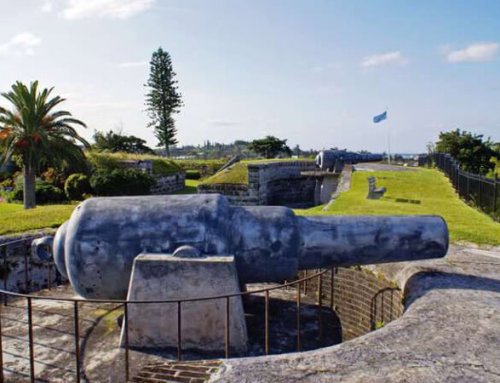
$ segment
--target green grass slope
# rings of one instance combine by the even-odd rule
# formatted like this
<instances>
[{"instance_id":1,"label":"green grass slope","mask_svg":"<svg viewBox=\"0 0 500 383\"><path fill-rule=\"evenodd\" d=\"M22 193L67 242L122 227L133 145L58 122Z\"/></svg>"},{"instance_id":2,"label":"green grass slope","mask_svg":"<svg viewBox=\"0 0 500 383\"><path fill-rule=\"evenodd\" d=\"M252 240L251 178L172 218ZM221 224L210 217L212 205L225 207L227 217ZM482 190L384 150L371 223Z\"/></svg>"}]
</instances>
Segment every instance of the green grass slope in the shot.
<instances>
[{"instance_id":1,"label":"green grass slope","mask_svg":"<svg viewBox=\"0 0 500 383\"><path fill-rule=\"evenodd\" d=\"M354 172L350 191L342 193L326 212L322 211L323 206L305 210L297 210L298 214L306 215L325 214L350 215L406 215L410 214L425 215L429 214L442 216L448 224L451 241L466 241L481 244L500 245L500 224L493 221L490 217L471 207L459 199L448 179L437 170L419 169L415 171L408 171L392 172L388 171L372 172ZM386 187L387 191L382 199L376 200L370 200L366 198L368 191L367 177L376 176L377 187Z\"/></svg>"},{"instance_id":2,"label":"green grass slope","mask_svg":"<svg viewBox=\"0 0 500 383\"><path fill-rule=\"evenodd\" d=\"M1 202L0 205L0 235L10 234L46 228L53 228L57 227L69 218L76 204L50 205L39 206L33 209L25 210L22 204L9 204Z\"/></svg>"},{"instance_id":3,"label":"green grass slope","mask_svg":"<svg viewBox=\"0 0 500 383\"><path fill-rule=\"evenodd\" d=\"M22 204L11 204L0 201L0 235L12 234L40 229L51 228L56 228L69 218L77 204L45 205L38 206L34 209L24 210ZM186 184L184 189L173 194L197 194L196 187L200 181L194 180L186 180Z\"/></svg>"},{"instance_id":4,"label":"green grass slope","mask_svg":"<svg viewBox=\"0 0 500 383\"><path fill-rule=\"evenodd\" d=\"M239 162L224 170L220 171L207 179L203 180L202 184L241 184L245 185L248 184L248 177L247 162Z\"/></svg>"},{"instance_id":5,"label":"green grass slope","mask_svg":"<svg viewBox=\"0 0 500 383\"><path fill-rule=\"evenodd\" d=\"M215 174L207 179L203 180L202 184L237 184L248 185L248 171L247 166L248 164L267 163L274 162L297 161L305 161L304 157L300 159L290 158L284 158L282 159L271 159L249 160L244 160L235 164L228 168Z\"/></svg>"}]
</instances>

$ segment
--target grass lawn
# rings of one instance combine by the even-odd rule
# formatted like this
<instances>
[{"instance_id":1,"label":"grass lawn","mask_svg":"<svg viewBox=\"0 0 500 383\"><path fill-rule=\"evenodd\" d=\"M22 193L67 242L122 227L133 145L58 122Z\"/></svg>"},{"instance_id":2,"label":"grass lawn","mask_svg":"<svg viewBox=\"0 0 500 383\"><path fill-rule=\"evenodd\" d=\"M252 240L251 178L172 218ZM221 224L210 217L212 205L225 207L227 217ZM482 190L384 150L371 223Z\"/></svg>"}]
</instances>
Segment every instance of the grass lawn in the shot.
<instances>
[{"instance_id":1,"label":"grass lawn","mask_svg":"<svg viewBox=\"0 0 500 383\"><path fill-rule=\"evenodd\" d=\"M24 210L22 204L11 204L0 202L0 235L11 234L33 230L47 228L56 228L69 218L77 203L56 205L47 205L39 206L34 209ZM196 185L200 184L198 180L186 180L186 188L174 194L193 194L197 193Z\"/></svg>"},{"instance_id":2,"label":"grass lawn","mask_svg":"<svg viewBox=\"0 0 500 383\"><path fill-rule=\"evenodd\" d=\"M351 189L343 194L331 205L329 210L324 213L322 206L304 210L296 210L298 214L306 215L325 214L350 215L383 215L430 214L443 216L449 227L451 241L466 241L481 244L500 245L500 223L496 223L488 215L484 214L460 200L446 177L436 170L421 169L414 171L392 172L388 171L372 172L354 172L352 182ZM367 180L368 176L376 176L377 187L386 187L387 191L382 199L376 200L370 200L366 198L368 191Z\"/></svg>"},{"instance_id":3,"label":"grass lawn","mask_svg":"<svg viewBox=\"0 0 500 383\"><path fill-rule=\"evenodd\" d=\"M9 204L1 202L0 205L0 235L9 234L45 228L53 228L57 227L69 218L76 204L50 205L39 206L34 209L24 210L22 204Z\"/></svg>"}]
</instances>

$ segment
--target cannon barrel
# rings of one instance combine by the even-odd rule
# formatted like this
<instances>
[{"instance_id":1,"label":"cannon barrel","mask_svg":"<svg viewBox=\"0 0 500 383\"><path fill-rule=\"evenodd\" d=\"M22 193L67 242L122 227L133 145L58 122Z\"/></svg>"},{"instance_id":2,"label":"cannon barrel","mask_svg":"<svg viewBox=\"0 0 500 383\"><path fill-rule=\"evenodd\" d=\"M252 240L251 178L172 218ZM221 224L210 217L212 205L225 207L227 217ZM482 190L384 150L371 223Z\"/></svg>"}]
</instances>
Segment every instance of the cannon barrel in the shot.
<instances>
[{"instance_id":1,"label":"cannon barrel","mask_svg":"<svg viewBox=\"0 0 500 383\"><path fill-rule=\"evenodd\" d=\"M350 152L343 150L323 150L318 153L315 159L316 165L319 169L324 171L331 170L342 170L344 164L347 163L353 164L359 162L380 161L384 158L381 154L365 153L358 153Z\"/></svg>"},{"instance_id":2,"label":"cannon barrel","mask_svg":"<svg viewBox=\"0 0 500 383\"><path fill-rule=\"evenodd\" d=\"M241 282L270 282L293 278L300 269L369 264L442 257L446 254L448 243L447 225L440 216L341 216L297 217L290 208L274 206L255 206L249 207L231 206L225 197L215 194L200 195L93 198L78 205L67 223L61 226L54 241L54 256L58 269L68 277L76 292L86 298L122 299L126 297L134 257L143 252L171 254L182 245L193 246L205 255L234 255L238 276Z\"/></svg>"}]
</instances>

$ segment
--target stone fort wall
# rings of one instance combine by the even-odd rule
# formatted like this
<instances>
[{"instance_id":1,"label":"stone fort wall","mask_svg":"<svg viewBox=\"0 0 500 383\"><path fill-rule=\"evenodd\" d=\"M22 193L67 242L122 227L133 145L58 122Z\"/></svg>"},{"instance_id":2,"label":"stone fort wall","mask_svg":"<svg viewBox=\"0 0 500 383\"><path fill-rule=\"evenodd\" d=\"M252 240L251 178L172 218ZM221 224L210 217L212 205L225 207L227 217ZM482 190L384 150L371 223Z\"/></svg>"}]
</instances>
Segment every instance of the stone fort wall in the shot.
<instances>
[{"instance_id":1,"label":"stone fort wall","mask_svg":"<svg viewBox=\"0 0 500 383\"><path fill-rule=\"evenodd\" d=\"M163 176L155 176L155 185L152 186L151 190L151 194L155 195L164 194L168 194L184 189L185 185L185 172L180 172L171 175Z\"/></svg>"},{"instance_id":2,"label":"stone fort wall","mask_svg":"<svg viewBox=\"0 0 500 383\"><path fill-rule=\"evenodd\" d=\"M33 239L48 235L54 235L55 230L48 230L32 234L22 234L15 236L10 236L0 237L0 288L8 291L25 293L55 286L66 281L58 271L52 261L43 261L31 255L31 243Z\"/></svg>"},{"instance_id":3,"label":"stone fort wall","mask_svg":"<svg viewBox=\"0 0 500 383\"><path fill-rule=\"evenodd\" d=\"M310 171L315 170L315 166L314 161L275 161L273 162L248 164L248 185L216 184L198 186L198 193L219 193L225 195L232 204L241 205L276 205L313 204L314 200L315 179L311 177L305 177L301 176L301 171Z\"/></svg>"},{"instance_id":4,"label":"stone fort wall","mask_svg":"<svg viewBox=\"0 0 500 383\"><path fill-rule=\"evenodd\" d=\"M386 324L400 317L404 310L402 291L394 284L381 275L377 275L367 269L356 267L350 268L335 268L332 276L331 270L322 277L322 301L324 306L333 308L340 320L342 331L342 340L346 341L361 336ZM315 278L307 284L306 293L318 297L318 282Z\"/></svg>"}]
</instances>

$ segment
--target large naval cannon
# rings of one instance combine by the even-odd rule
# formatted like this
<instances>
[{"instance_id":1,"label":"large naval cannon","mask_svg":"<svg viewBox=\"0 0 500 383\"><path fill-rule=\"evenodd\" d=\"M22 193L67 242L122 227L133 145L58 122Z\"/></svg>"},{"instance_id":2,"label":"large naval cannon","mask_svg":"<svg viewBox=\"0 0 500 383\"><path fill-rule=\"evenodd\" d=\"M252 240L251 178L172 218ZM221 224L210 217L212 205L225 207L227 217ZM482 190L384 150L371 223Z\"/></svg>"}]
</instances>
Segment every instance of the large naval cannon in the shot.
<instances>
[{"instance_id":1,"label":"large naval cannon","mask_svg":"<svg viewBox=\"0 0 500 383\"><path fill-rule=\"evenodd\" d=\"M383 155L370 153L361 153L349 152L345 150L323 150L318 153L315 159L316 166L323 171L329 171L338 173L341 172L345 164L355 164L361 162L366 162L383 161Z\"/></svg>"},{"instance_id":2,"label":"large naval cannon","mask_svg":"<svg viewBox=\"0 0 500 383\"><path fill-rule=\"evenodd\" d=\"M134 258L143 253L173 254L182 245L190 245L206 256L225 255L234 256L238 277L241 283L282 281L294 277L302 269L369 264L436 258L446 255L448 244L448 230L444 220L437 216L325 216L305 217L297 216L287 207L261 206L243 207L230 205L225 197L215 194L200 195L93 198L85 201L76 208L69 220L59 228L54 239L53 249L55 261L59 271L69 279L75 291L85 298L121 299L126 297Z\"/></svg>"}]
</instances>

